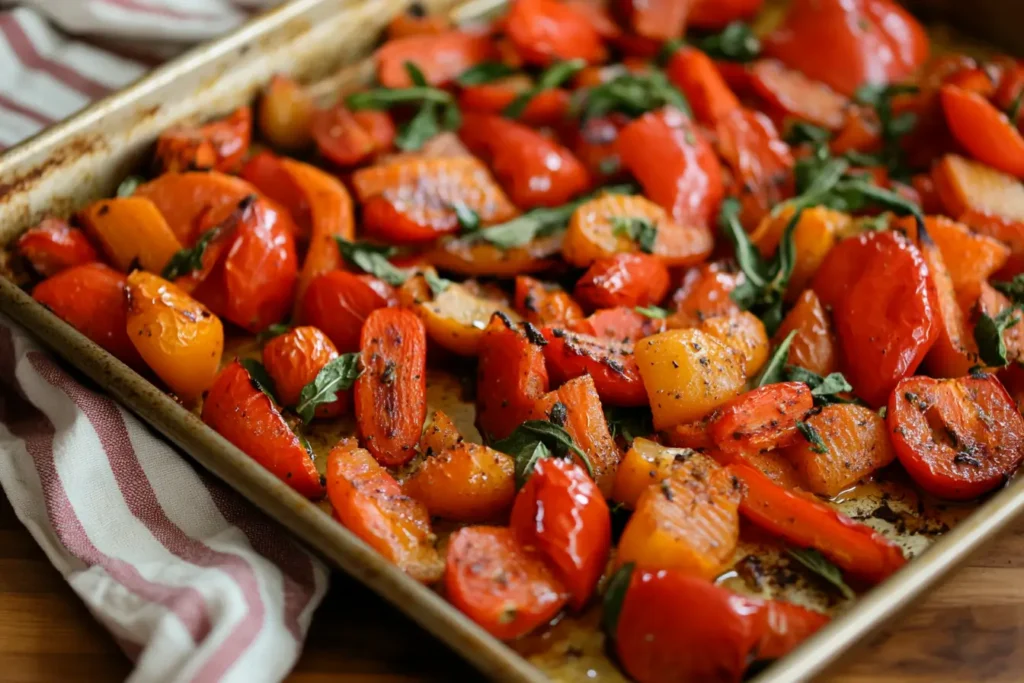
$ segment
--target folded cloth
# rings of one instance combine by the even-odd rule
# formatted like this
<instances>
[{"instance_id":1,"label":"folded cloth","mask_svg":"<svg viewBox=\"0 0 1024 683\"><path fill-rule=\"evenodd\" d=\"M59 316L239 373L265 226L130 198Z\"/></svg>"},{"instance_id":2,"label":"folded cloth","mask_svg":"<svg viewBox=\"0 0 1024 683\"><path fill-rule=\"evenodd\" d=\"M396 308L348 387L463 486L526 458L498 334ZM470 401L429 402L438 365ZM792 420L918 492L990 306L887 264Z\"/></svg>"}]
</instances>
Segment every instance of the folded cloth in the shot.
<instances>
[{"instance_id":1,"label":"folded cloth","mask_svg":"<svg viewBox=\"0 0 1024 683\"><path fill-rule=\"evenodd\" d=\"M20 519L79 596L136 664L131 680L150 682L177 681L277 681L284 677L297 660L313 612L325 593L328 575L324 564L297 544L286 531L205 472L197 472L176 450L103 394L81 385L10 320L0 316L0 484ZM154 59L152 49L127 58L129 39L161 40L173 52L240 24L257 4L215 0L22 0L20 7L0 11L0 149L13 144L142 75ZM95 46L99 35L116 42L121 55ZM88 41L68 39L70 33L89 35Z\"/></svg>"}]
</instances>

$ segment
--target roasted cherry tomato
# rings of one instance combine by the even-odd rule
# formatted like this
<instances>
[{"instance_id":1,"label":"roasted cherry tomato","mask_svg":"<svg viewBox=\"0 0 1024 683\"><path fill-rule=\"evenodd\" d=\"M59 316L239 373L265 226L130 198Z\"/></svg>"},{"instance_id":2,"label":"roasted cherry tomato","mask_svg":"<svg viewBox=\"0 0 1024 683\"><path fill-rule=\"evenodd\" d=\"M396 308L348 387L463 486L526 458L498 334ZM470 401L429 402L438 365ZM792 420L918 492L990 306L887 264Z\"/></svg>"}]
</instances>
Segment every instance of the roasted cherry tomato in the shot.
<instances>
[{"instance_id":1,"label":"roasted cherry tomato","mask_svg":"<svg viewBox=\"0 0 1024 683\"><path fill-rule=\"evenodd\" d=\"M917 484L930 493L946 499L965 500L978 497L1004 484L1024 457L1024 420L1004 387L994 376L981 373L960 378L943 380L926 377L911 377L900 382L891 394L886 419L898 459Z\"/></svg>"},{"instance_id":2,"label":"roasted cherry tomato","mask_svg":"<svg viewBox=\"0 0 1024 683\"><path fill-rule=\"evenodd\" d=\"M252 133L252 111L247 105L238 109L227 117L199 127L181 126L172 128L164 132L157 140L156 157L165 172L178 172L200 170L213 170L225 172L235 171L248 150Z\"/></svg>"},{"instance_id":3,"label":"roasted cherry tomato","mask_svg":"<svg viewBox=\"0 0 1024 683\"><path fill-rule=\"evenodd\" d=\"M390 285L370 275L357 275L343 271L333 271L313 279L303 297L301 321L324 331L341 353L351 352L359 349L359 335L363 324L372 311L397 304L397 295Z\"/></svg>"},{"instance_id":4,"label":"roasted cherry tomato","mask_svg":"<svg viewBox=\"0 0 1024 683\"><path fill-rule=\"evenodd\" d=\"M322 155L335 164L344 167L352 166L367 160L375 154L387 151L391 148L396 132L395 127L388 113L373 110L352 112L341 105L315 113L312 122L312 133L318 149Z\"/></svg>"},{"instance_id":5,"label":"roasted cherry tomato","mask_svg":"<svg viewBox=\"0 0 1024 683\"><path fill-rule=\"evenodd\" d=\"M576 610L582 609L592 595L607 564L611 541L611 521L609 509L603 495L582 467L568 460L556 458L546 458L537 462L528 480L517 496L513 507L510 525L523 545L535 548L552 563L555 572L571 595L571 606Z\"/></svg>"},{"instance_id":6,"label":"roasted cherry tomato","mask_svg":"<svg viewBox=\"0 0 1024 683\"><path fill-rule=\"evenodd\" d=\"M314 380L322 369L339 355L336 348L327 335L317 328L302 325L272 339L264 346L262 354L263 363L274 384L275 395L282 405L293 407L299 403L301 393L305 386ZM316 409L316 416L323 418L336 417L345 411L351 403L350 392L338 392L336 401L319 404Z\"/></svg>"},{"instance_id":7,"label":"roasted cherry tomato","mask_svg":"<svg viewBox=\"0 0 1024 683\"><path fill-rule=\"evenodd\" d=\"M620 306L646 306L660 303L665 296L669 286L669 273L662 261L655 256L637 253L620 253L610 257L596 260L577 282L574 291L574 296L583 306L592 310Z\"/></svg>"},{"instance_id":8,"label":"roasted cherry tomato","mask_svg":"<svg viewBox=\"0 0 1024 683\"><path fill-rule=\"evenodd\" d=\"M605 60L607 53L600 36L589 18L570 4L552 0L516 0L512 3L504 22L506 32L519 54L528 63L545 66L557 61L581 59L594 64Z\"/></svg>"},{"instance_id":9,"label":"roasted cherry tomato","mask_svg":"<svg viewBox=\"0 0 1024 683\"><path fill-rule=\"evenodd\" d=\"M913 373L938 337L937 296L934 283L918 248L896 231L868 233L844 240L830 250L814 281L814 289L824 305L831 306L842 355L841 366L855 393L874 407L884 404L899 380Z\"/></svg>"},{"instance_id":10,"label":"roasted cherry tomato","mask_svg":"<svg viewBox=\"0 0 1024 683\"><path fill-rule=\"evenodd\" d=\"M782 657L827 623L829 617L789 603L740 595L702 579L678 572L624 568L611 584L605 600L605 622L619 660L628 674L639 683L674 683L680 681L700 681L704 683L739 683L752 660Z\"/></svg>"},{"instance_id":11,"label":"roasted cherry tomato","mask_svg":"<svg viewBox=\"0 0 1024 683\"><path fill-rule=\"evenodd\" d=\"M82 231L71 227L63 220L52 218L46 218L38 225L23 233L17 240L18 251L32 266L35 271L45 277L49 277L69 268L94 262L99 258L95 249Z\"/></svg>"}]
</instances>

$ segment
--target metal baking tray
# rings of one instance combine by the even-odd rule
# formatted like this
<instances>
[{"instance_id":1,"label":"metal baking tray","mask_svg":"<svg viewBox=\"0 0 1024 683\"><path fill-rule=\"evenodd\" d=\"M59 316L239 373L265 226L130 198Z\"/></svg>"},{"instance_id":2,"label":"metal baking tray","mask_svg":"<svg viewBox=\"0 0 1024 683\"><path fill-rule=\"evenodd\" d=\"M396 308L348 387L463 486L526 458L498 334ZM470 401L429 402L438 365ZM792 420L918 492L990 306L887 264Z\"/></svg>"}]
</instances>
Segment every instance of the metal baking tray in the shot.
<instances>
[{"instance_id":1,"label":"metal baking tray","mask_svg":"<svg viewBox=\"0 0 1024 683\"><path fill-rule=\"evenodd\" d=\"M67 214L94 200L111 195L122 178L140 165L160 132L177 121L218 115L253 99L274 73L286 73L309 83L321 78L318 90L326 97L373 74L366 57L389 19L405 8L406 0L295 0L213 43L194 50L0 156L0 250L46 214ZM604 655L594 613L566 619L547 632L510 646L492 638L430 589L409 578L314 505L275 478L156 387L37 304L16 284L0 275L0 311L10 316L193 458L291 530L326 559L367 585L453 648L492 679L505 681L584 680L624 680ZM783 581L766 591L829 609L836 619L798 649L758 674L757 683L795 683L823 673L853 647L925 593L1024 510L1024 482L1019 478L978 506L946 508L921 500L896 476L871 485L842 504L843 509L884 529L917 557L889 580L849 603L822 603L822 592L801 581ZM430 11L452 11L456 20L464 23L500 8L502 0L477 0L454 8L451 0L430 0L424 3ZM453 398L440 379L431 400L443 405ZM770 564L779 555L770 549L765 556ZM905 516L913 525L891 523Z\"/></svg>"}]
</instances>

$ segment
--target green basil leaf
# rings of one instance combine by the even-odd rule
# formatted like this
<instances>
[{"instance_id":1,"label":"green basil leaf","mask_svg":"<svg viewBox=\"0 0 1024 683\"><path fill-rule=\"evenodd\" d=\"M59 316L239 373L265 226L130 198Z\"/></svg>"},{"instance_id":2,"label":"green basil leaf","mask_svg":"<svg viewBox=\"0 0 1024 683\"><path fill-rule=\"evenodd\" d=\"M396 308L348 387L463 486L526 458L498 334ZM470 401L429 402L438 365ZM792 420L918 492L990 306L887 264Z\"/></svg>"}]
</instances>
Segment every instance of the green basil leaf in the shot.
<instances>
[{"instance_id":1,"label":"green basil leaf","mask_svg":"<svg viewBox=\"0 0 1024 683\"><path fill-rule=\"evenodd\" d=\"M686 41L682 38L672 38L664 42L659 49L655 57L655 64L663 68L669 63L676 52L686 45Z\"/></svg>"},{"instance_id":2,"label":"green basil leaf","mask_svg":"<svg viewBox=\"0 0 1024 683\"><path fill-rule=\"evenodd\" d=\"M612 640L616 638L619 619L624 601L630 585L635 567L634 563L630 562L622 565L608 581L602 605L602 628L608 638Z\"/></svg>"},{"instance_id":3,"label":"green basil leaf","mask_svg":"<svg viewBox=\"0 0 1024 683\"><path fill-rule=\"evenodd\" d=\"M427 101L420 109L414 117L401 127L395 138L395 145L400 149L408 152L420 150L425 143L441 132L440 126L437 119L438 115L438 104Z\"/></svg>"},{"instance_id":4,"label":"green basil leaf","mask_svg":"<svg viewBox=\"0 0 1024 683\"><path fill-rule=\"evenodd\" d=\"M555 63L549 67L538 77L534 86L520 94L501 112L505 117L515 119L520 117L534 97L546 90L559 87L586 66L585 60L579 59L574 59Z\"/></svg>"},{"instance_id":5,"label":"green basil leaf","mask_svg":"<svg viewBox=\"0 0 1024 683\"><path fill-rule=\"evenodd\" d=\"M982 312L975 326L974 338L977 345L979 358L987 367L1003 367L1008 364L1007 349L1003 335L1004 331L1019 322L1018 308L1014 306L1005 310L993 317Z\"/></svg>"},{"instance_id":6,"label":"green basil leaf","mask_svg":"<svg viewBox=\"0 0 1024 683\"><path fill-rule=\"evenodd\" d=\"M788 358L789 349L796 334L796 330L792 330L785 338L776 349L762 371L755 383L755 387L760 387L784 381L784 373Z\"/></svg>"},{"instance_id":7,"label":"green basil leaf","mask_svg":"<svg viewBox=\"0 0 1024 683\"><path fill-rule=\"evenodd\" d=\"M444 292L454 282L441 277L429 270L423 272L424 279L435 297Z\"/></svg>"},{"instance_id":8,"label":"green basil leaf","mask_svg":"<svg viewBox=\"0 0 1024 683\"><path fill-rule=\"evenodd\" d=\"M689 104L682 92L672 84L664 73L658 70L651 70L642 74L624 73L608 81L587 90L577 108L579 116L583 121L613 113L620 113L633 118L666 106L672 106L690 115Z\"/></svg>"},{"instance_id":9,"label":"green basil leaf","mask_svg":"<svg viewBox=\"0 0 1024 683\"><path fill-rule=\"evenodd\" d=\"M613 228L613 234L620 236L625 236L637 244L643 252L650 254L654 252L658 232L657 225L647 217L625 216L610 216L610 221Z\"/></svg>"},{"instance_id":10,"label":"green basil leaf","mask_svg":"<svg viewBox=\"0 0 1024 683\"><path fill-rule=\"evenodd\" d=\"M794 145L807 142L819 145L826 144L831 138L831 132L824 128L805 122L799 121L793 123L789 128L786 134L785 139L789 144Z\"/></svg>"},{"instance_id":11,"label":"green basil leaf","mask_svg":"<svg viewBox=\"0 0 1024 683\"><path fill-rule=\"evenodd\" d=\"M844 598L851 599L855 598L855 593L844 581L840 570L830 562L817 550L808 548L809 549L788 549L787 553L806 568L836 588Z\"/></svg>"},{"instance_id":12,"label":"green basil leaf","mask_svg":"<svg viewBox=\"0 0 1024 683\"><path fill-rule=\"evenodd\" d=\"M666 319L670 313L669 311L661 307L654 305L650 305L646 307L635 306L634 310L644 316L653 319Z\"/></svg>"},{"instance_id":13,"label":"green basil leaf","mask_svg":"<svg viewBox=\"0 0 1024 683\"><path fill-rule=\"evenodd\" d=\"M533 472L538 461L543 458L551 457L551 452L545 444L541 441L535 441L529 446L520 451L515 456L514 465L516 488L522 488Z\"/></svg>"},{"instance_id":14,"label":"green basil leaf","mask_svg":"<svg viewBox=\"0 0 1024 683\"><path fill-rule=\"evenodd\" d=\"M461 201L455 201L451 206L455 214L462 233L464 234L476 232L481 229L481 220L477 212Z\"/></svg>"},{"instance_id":15,"label":"green basil leaf","mask_svg":"<svg viewBox=\"0 0 1024 683\"><path fill-rule=\"evenodd\" d=\"M720 227L733 244L736 260L747 281L754 287L763 287L767 282L767 275L768 269L762 258L759 250L751 241L748 234L739 221L741 206L737 199L730 197L722 202L718 219Z\"/></svg>"},{"instance_id":16,"label":"green basil leaf","mask_svg":"<svg viewBox=\"0 0 1024 683\"><path fill-rule=\"evenodd\" d=\"M134 194L140 185L146 182L145 179L137 175L130 175L123 180L119 185L116 192L116 196L121 198L128 197Z\"/></svg>"},{"instance_id":17,"label":"green basil leaf","mask_svg":"<svg viewBox=\"0 0 1024 683\"><path fill-rule=\"evenodd\" d=\"M425 76L416 64L410 61L405 61L403 65L413 85L419 87L429 87L429 84Z\"/></svg>"},{"instance_id":18,"label":"green basil leaf","mask_svg":"<svg viewBox=\"0 0 1024 683\"><path fill-rule=\"evenodd\" d=\"M917 123L917 116L910 112L894 115L892 101L895 96L906 94L913 94L919 91L918 86L906 84L868 84L858 88L855 94L855 102L874 108L879 124L880 135L882 142L881 150L877 153L875 164L885 166L891 176L898 177L908 176L901 138L913 130Z\"/></svg>"},{"instance_id":19,"label":"green basil leaf","mask_svg":"<svg viewBox=\"0 0 1024 683\"><path fill-rule=\"evenodd\" d=\"M339 356L325 365L313 380L302 389L295 411L304 422L308 423L314 418L316 408L321 405L331 404L337 400L337 393L351 388L361 373L360 353L347 353Z\"/></svg>"},{"instance_id":20,"label":"green basil leaf","mask_svg":"<svg viewBox=\"0 0 1024 683\"><path fill-rule=\"evenodd\" d=\"M842 393L851 392L853 389L842 373L838 372L830 373L826 378L799 366L786 365L785 370L785 376L790 381L803 382L811 388L811 393L816 405L826 405L834 403L852 402L837 396Z\"/></svg>"},{"instance_id":21,"label":"green basil leaf","mask_svg":"<svg viewBox=\"0 0 1024 683\"><path fill-rule=\"evenodd\" d=\"M261 344L271 339L289 332L291 328L288 324L282 323L276 323L270 325L257 335L257 342Z\"/></svg>"},{"instance_id":22,"label":"green basil leaf","mask_svg":"<svg viewBox=\"0 0 1024 683\"><path fill-rule=\"evenodd\" d=\"M501 62L482 62L469 68L456 78L456 83L461 86L475 86L490 83L507 77L516 73L516 69Z\"/></svg>"},{"instance_id":23,"label":"green basil leaf","mask_svg":"<svg viewBox=\"0 0 1024 683\"><path fill-rule=\"evenodd\" d=\"M1004 294L1016 305L1024 305L1024 274L1019 274L1014 276L1012 280L1008 282L1002 281L992 282L992 286L999 291Z\"/></svg>"},{"instance_id":24,"label":"green basil leaf","mask_svg":"<svg viewBox=\"0 0 1024 683\"><path fill-rule=\"evenodd\" d=\"M393 286L398 286L404 283L408 277L408 273L390 263L387 258L395 252L393 247L382 246L363 242L351 242L339 237L335 237L338 247L344 259L353 265Z\"/></svg>"},{"instance_id":25,"label":"green basil leaf","mask_svg":"<svg viewBox=\"0 0 1024 683\"><path fill-rule=\"evenodd\" d=\"M218 226L203 233L192 247L179 250L170 259L161 274L164 279L173 280L178 277L189 274L203 268L203 256L210 243L220 232L222 228Z\"/></svg>"},{"instance_id":26,"label":"green basil leaf","mask_svg":"<svg viewBox=\"0 0 1024 683\"><path fill-rule=\"evenodd\" d=\"M713 58L741 62L751 61L759 56L761 51L761 42L749 25L741 21L734 21L726 26L720 33L706 37L696 44L699 48Z\"/></svg>"},{"instance_id":27,"label":"green basil leaf","mask_svg":"<svg viewBox=\"0 0 1024 683\"><path fill-rule=\"evenodd\" d=\"M377 110L386 110L398 105L402 105L429 102L445 105L451 103L455 100L451 94L441 89L431 87L413 86L415 87L391 89L381 88L351 94L345 99L346 106L353 111L370 109Z\"/></svg>"},{"instance_id":28,"label":"green basil leaf","mask_svg":"<svg viewBox=\"0 0 1024 683\"><path fill-rule=\"evenodd\" d=\"M826 454L829 452L827 446L816 429L811 425L803 421L797 421L796 425L798 430L811 445L811 451L820 454Z\"/></svg>"},{"instance_id":29,"label":"green basil leaf","mask_svg":"<svg viewBox=\"0 0 1024 683\"><path fill-rule=\"evenodd\" d=\"M592 478L595 474L589 458L575 443L564 427L545 420L527 420L521 424L506 438L493 442L492 447L513 457L517 461L530 462L529 472L543 453L535 445L540 442L553 456L565 458L574 453L587 470Z\"/></svg>"},{"instance_id":30,"label":"green basil leaf","mask_svg":"<svg viewBox=\"0 0 1024 683\"><path fill-rule=\"evenodd\" d=\"M268 373L265 367L259 360L247 358L240 360L240 364L245 368L249 375L253 387L264 393L271 399L272 403L276 402L275 394L276 390L275 383Z\"/></svg>"},{"instance_id":31,"label":"green basil leaf","mask_svg":"<svg viewBox=\"0 0 1024 683\"><path fill-rule=\"evenodd\" d=\"M1005 113L1011 125L1015 125L1021 110L1024 105L1024 86L1020 86L1017 94L1011 102Z\"/></svg>"}]
</instances>

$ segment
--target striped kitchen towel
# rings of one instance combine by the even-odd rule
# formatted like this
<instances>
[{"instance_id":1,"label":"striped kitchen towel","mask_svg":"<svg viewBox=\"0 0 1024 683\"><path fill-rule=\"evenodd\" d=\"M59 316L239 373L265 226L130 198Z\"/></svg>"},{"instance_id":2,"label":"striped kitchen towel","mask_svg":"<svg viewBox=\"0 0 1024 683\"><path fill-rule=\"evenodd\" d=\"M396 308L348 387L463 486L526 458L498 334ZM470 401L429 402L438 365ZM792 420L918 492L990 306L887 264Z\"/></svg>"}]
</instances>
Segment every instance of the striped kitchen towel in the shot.
<instances>
[{"instance_id":1,"label":"striped kitchen towel","mask_svg":"<svg viewBox=\"0 0 1024 683\"><path fill-rule=\"evenodd\" d=\"M131 681L237 681L249 683L281 680L296 662L313 613L325 593L328 570L280 527L219 482L193 468L179 453L109 398L79 383L11 321L0 315L0 484L20 518L54 565L136 664ZM18 7L0 10L0 149L11 145L142 75L160 57L240 24L258 4L208 0L23 0ZM145 38L146 50L131 44L130 39Z\"/></svg>"}]
</instances>

